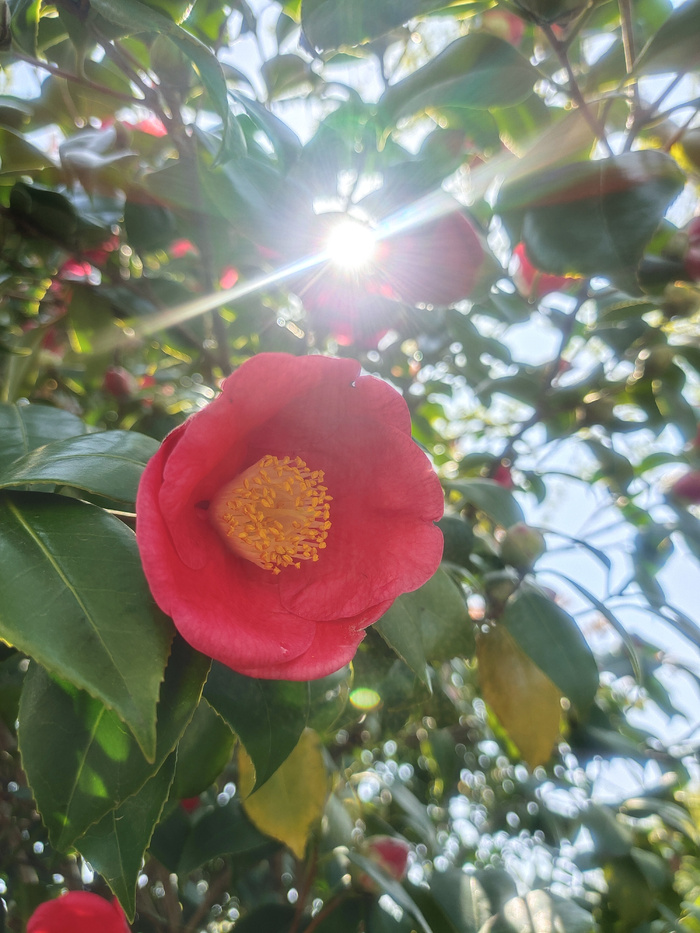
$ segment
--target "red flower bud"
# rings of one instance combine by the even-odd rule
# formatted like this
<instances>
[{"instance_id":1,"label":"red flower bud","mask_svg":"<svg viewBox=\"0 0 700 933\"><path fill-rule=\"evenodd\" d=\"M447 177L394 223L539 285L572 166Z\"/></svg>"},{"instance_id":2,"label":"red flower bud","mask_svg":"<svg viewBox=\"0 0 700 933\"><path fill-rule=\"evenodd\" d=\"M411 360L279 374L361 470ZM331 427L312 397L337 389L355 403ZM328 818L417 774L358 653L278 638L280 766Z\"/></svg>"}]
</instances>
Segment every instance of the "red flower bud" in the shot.
<instances>
[{"instance_id":1,"label":"red flower bud","mask_svg":"<svg viewBox=\"0 0 700 933\"><path fill-rule=\"evenodd\" d=\"M193 797L191 798L184 798L180 800L180 806L184 811L188 813L192 813L199 809L201 805L201 799L198 797Z\"/></svg>"},{"instance_id":2,"label":"red flower bud","mask_svg":"<svg viewBox=\"0 0 700 933\"><path fill-rule=\"evenodd\" d=\"M696 504L700 504L700 470L693 470L680 477L672 486L670 491L674 497L685 500L690 503Z\"/></svg>"},{"instance_id":3,"label":"red flower bud","mask_svg":"<svg viewBox=\"0 0 700 933\"><path fill-rule=\"evenodd\" d=\"M364 842L360 851L363 856L375 864L387 875L395 881L399 882L403 880L406 874L409 854L411 850L409 844L402 839L383 835L371 837ZM357 886L363 891L377 895L382 893L381 887L365 870L354 873Z\"/></svg>"},{"instance_id":4,"label":"red flower bud","mask_svg":"<svg viewBox=\"0 0 700 933\"><path fill-rule=\"evenodd\" d=\"M501 542L500 551L502 560L507 564L521 571L525 572L530 570L545 550L545 543L543 535L523 522L519 522L509 528Z\"/></svg>"},{"instance_id":5,"label":"red flower bud","mask_svg":"<svg viewBox=\"0 0 700 933\"><path fill-rule=\"evenodd\" d=\"M125 398L131 396L136 389L137 384L135 379L132 374L122 367L114 366L106 370L103 382L103 391L117 398Z\"/></svg>"},{"instance_id":6,"label":"red flower bud","mask_svg":"<svg viewBox=\"0 0 700 933\"><path fill-rule=\"evenodd\" d=\"M493 481L507 489L514 489L514 484L510 468L502 463L500 463L493 474Z\"/></svg>"},{"instance_id":7,"label":"red flower bud","mask_svg":"<svg viewBox=\"0 0 700 933\"><path fill-rule=\"evenodd\" d=\"M93 893L85 891L72 891L56 899L42 903L28 920L27 933L130 933L127 921L119 902L115 899L108 901Z\"/></svg>"}]
</instances>

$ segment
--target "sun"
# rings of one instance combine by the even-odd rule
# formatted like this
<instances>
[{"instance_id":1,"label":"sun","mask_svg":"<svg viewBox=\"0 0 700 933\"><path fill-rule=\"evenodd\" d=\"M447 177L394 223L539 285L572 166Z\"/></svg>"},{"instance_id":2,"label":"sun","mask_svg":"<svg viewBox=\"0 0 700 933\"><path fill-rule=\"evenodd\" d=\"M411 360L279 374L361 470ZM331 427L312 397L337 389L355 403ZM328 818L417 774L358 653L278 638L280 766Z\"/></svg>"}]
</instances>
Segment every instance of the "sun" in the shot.
<instances>
[{"instance_id":1,"label":"sun","mask_svg":"<svg viewBox=\"0 0 700 933\"><path fill-rule=\"evenodd\" d=\"M333 227L328 236L326 243L326 252L332 264L345 271L361 271L368 267L374 255L376 247L376 236L371 227L360 221L348 218L344 218Z\"/></svg>"}]
</instances>

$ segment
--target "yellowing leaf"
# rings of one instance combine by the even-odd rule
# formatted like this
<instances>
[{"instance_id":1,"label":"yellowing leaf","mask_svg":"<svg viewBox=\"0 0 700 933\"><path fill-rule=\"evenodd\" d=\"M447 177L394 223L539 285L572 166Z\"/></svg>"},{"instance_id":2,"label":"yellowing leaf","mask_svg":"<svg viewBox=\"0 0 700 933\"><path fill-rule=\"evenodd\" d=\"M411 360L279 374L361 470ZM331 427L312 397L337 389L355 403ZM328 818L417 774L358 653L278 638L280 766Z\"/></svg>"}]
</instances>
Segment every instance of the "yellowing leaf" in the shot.
<instances>
[{"instance_id":1,"label":"yellowing leaf","mask_svg":"<svg viewBox=\"0 0 700 933\"><path fill-rule=\"evenodd\" d=\"M302 734L298 743L287 759L259 789L250 796L245 797L255 785L255 771L252 761L242 746L239 751L239 776L241 791L244 796L243 807L248 817L260 831L279 840L289 847L299 859L303 858L308 836L313 826L322 816L328 791L328 778L317 733L307 728Z\"/></svg>"},{"instance_id":2,"label":"yellowing leaf","mask_svg":"<svg viewBox=\"0 0 700 933\"><path fill-rule=\"evenodd\" d=\"M497 627L478 637L477 654L482 695L518 748L524 761L532 768L548 761L559 732L561 694L552 682L519 647L505 629Z\"/></svg>"}]
</instances>

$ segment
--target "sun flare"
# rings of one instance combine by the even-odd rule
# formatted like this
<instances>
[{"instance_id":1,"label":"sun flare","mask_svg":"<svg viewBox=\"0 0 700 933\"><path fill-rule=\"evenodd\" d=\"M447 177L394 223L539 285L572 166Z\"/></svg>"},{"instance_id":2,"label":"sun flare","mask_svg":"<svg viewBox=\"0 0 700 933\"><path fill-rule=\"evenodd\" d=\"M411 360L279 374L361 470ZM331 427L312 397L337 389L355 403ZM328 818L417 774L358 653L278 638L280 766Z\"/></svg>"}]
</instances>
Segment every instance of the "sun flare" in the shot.
<instances>
[{"instance_id":1,"label":"sun flare","mask_svg":"<svg viewBox=\"0 0 700 933\"><path fill-rule=\"evenodd\" d=\"M326 250L330 260L334 265L347 271L360 271L367 267L374 256L376 245L376 237L374 232L367 224L351 219L343 219L331 230L326 243Z\"/></svg>"}]
</instances>

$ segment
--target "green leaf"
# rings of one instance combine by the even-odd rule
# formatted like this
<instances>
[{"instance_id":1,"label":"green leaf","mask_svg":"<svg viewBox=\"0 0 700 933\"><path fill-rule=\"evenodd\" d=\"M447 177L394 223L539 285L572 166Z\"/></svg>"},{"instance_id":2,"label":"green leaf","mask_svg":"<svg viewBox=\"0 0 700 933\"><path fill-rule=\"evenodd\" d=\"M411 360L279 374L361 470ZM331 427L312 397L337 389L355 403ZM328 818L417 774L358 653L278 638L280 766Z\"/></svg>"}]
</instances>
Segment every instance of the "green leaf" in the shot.
<instances>
[{"instance_id":1,"label":"green leaf","mask_svg":"<svg viewBox=\"0 0 700 933\"><path fill-rule=\"evenodd\" d=\"M430 889L434 897L459 933L476 933L488 919L491 913L489 899L481 884L476 876L466 874L455 867L444 872L434 872L430 881Z\"/></svg>"},{"instance_id":2,"label":"green leaf","mask_svg":"<svg viewBox=\"0 0 700 933\"><path fill-rule=\"evenodd\" d=\"M169 649L173 628L152 602L143 573L134 534L124 524L100 509L81 502L41 494L0 492L0 560L4 569L0 581L0 637L37 660L51 672L85 690L113 710L127 723L147 757L152 758L155 747L155 714L159 688Z\"/></svg>"},{"instance_id":3,"label":"green leaf","mask_svg":"<svg viewBox=\"0 0 700 933\"><path fill-rule=\"evenodd\" d=\"M25 173L53 166L53 162L48 155L26 141L23 135L6 127L0 127L0 151L1 155L0 174L19 173Z\"/></svg>"},{"instance_id":4,"label":"green leaf","mask_svg":"<svg viewBox=\"0 0 700 933\"><path fill-rule=\"evenodd\" d=\"M14 460L47 443L84 434L87 430L85 424L76 416L64 410L36 404L23 405L0 403L0 469L4 468Z\"/></svg>"},{"instance_id":5,"label":"green leaf","mask_svg":"<svg viewBox=\"0 0 700 933\"><path fill-rule=\"evenodd\" d=\"M37 37L41 0L16 0L12 5L11 31L13 40L20 48L24 52L33 57L37 56Z\"/></svg>"},{"instance_id":6,"label":"green leaf","mask_svg":"<svg viewBox=\"0 0 700 933\"><path fill-rule=\"evenodd\" d=\"M24 485L65 485L120 502L131 504L135 502L139 481L145 465L158 449L158 442L148 436L132 432L116 430L109 432L91 434L53 442L37 449L16 461L8 468L0 472L0 488Z\"/></svg>"},{"instance_id":7,"label":"green leaf","mask_svg":"<svg viewBox=\"0 0 700 933\"><path fill-rule=\"evenodd\" d=\"M155 757L148 761L118 716L86 693L65 682L57 683L39 665L31 665L26 677L19 710L19 740L22 762L52 844L63 852L92 825L139 790L156 773L173 750L196 708L209 664L208 659L189 648L182 639L176 637L160 693Z\"/></svg>"},{"instance_id":8,"label":"green leaf","mask_svg":"<svg viewBox=\"0 0 700 933\"><path fill-rule=\"evenodd\" d=\"M137 793L127 799L90 828L76 843L76 848L105 879L123 907L129 920L133 922L136 906L136 887L144 857L155 827L162 813L173 779L177 755L173 751L154 776L149 779Z\"/></svg>"},{"instance_id":9,"label":"green leaf","mask_svg":"<svg viewBox=\"0 0 700 933\"><path fill-rule=\"evenodd\" d=\"M435 575L418 590L400 596L376 624L375 629L396 653L426 684L430 684L427 666L429 661L444 661L456 657L470 657L474 651L474 637L473 626L467 612L464 596L459 588L445 572L439 569Z\"/></svg>"},{"instance_id":10,"label":"green leaf","mask_svg":"<svg viewBox=\"0 0 700 933\"><path fill-rule=\"evenodd\" d=\"M572 617L543 593L532 587L522 587L507 604L499 623L505 628L522 650L575 706L580 713L585 714L594 699L598 684L598 670L592 652Z\"/></svg>"},{"instance_id":11,"label":"green leaf","mask_svg":"<svg viewBox=\"0 0 700 933\"><path fill-rule=\"evenodd\" d=\"M530 63L507 41L486 33L466 35L456 40L425 65L394 85L389 87L379 102L379 109L394 123L401 117L444 107L488 110L492 108L513 106L521 103L532 94L533 86L540 76Z\"/></svg>"},{"instance_id":12,"label":"green leaf","mask_svg":"<svg viewBox=\"0 0 700 933\"><path fill-rule=\"evenodd\" d=\"M382 0L381 4L375 0L301 0L301 20L302 28L309 42L320 51L336 49L346 46L355 46L377 38L405 23L412 18L444 6L444 0Z\"/></svg>"},{"instance_id":13,"label":"green leaf","mask_svg":"<svg viewBox=\"0 0 700 933\"><path fill-rule=\"evenodd\" d=\"M235 742L235 737L228 725L213 709L206 700L202 699L178 744L177 766L172 787L172 798L179 799L197 797L214 782L230 759Z\"/></svg>"},{"instance_id":14,"label":"green leaf","mask_svg":"<svg viewBox=\"0 0 700 933\"><path fill-rule=\"evenodd\" d=\"M573 901L552 895L543 890L535 890L527 893L524 898L514 897L504 905L502 913L491 919L481 928L480 933L565 933L592 933L599 928L592 915Z\"/></svg>"},{"instance_id":15,"label":"green leaf","mask_svg":"<svg viewBox=\"0 0 700 933\"><path fill-rule=\"evenodd\" d=\"M524 516L521 508L510 491L492 480L476 478L449 482L445 484L447 490L459 493L461 506L468 504L485 513L497 524L507 528L524 520Z\"/></svg>"},{"instance_id":16,"label":"green leaf","mask_svg":"<svg viewBox=\"0 0 700 933\"><path fill-rule=\"evenodd\" d=\"M178 870L179 874L186 875L212 859L226 855L238 856L258 852L262 855L279 847L279 844L260 832L246 816L239 799L232 799L224 807L218 806L211 808L200 817L192 828L191 833L184 845Z\"/></svg>"},{"instance_id":17,"label":"green leaf","mask_svg":"<svg viewBox=\"0 0 700 933\"><path fill-rule=\"evenodd\" d=\"M237 734L253 762L256 774L254 791L264 784L286 759L296 746L306 725L309 709L309 691L307 683L259 680L239 674L219 663L214 661L204 692L205 698Z\"/></svg>"},{"instance_id":18,"label":"green leaf","mask_svg":"<svg viewBox=\"0 0 700 933\"><path fill-rule=\"evenodd\" d=\"M350 849L347 854L350 861L361 869L387 894L405 911L413 918L425 933L433 933L423 914L409 893L399 882L392 878L379 867L376 862Z\"/></svg>"},{"instance_id":19,"label":"green leaf","mask_svg":"<svg viewBox=\"0 0 700 933\"><path fill-rule=\"evenodd\" d=\"M543 172L535 172L505 184L499 196L495 212L501 214L515 240L524 239L531 262L542 271L555 274L606 275L633 273L640 261L645 247L653 235L667 208L683 188L685 178L673 159L661 151L643 150L591 162L580 162Z\"/></svg>"},{"instance_id":20,"label":"green leaf","mask_svg":"<svg viewBox=\"0 0 700 933\"><path fill-rule=\"evenodd\" d=\"M672 12L671 16L667 18L639 55L635 67L635 73L644 75L648 74L669 73L673 74L683 71L692 71L700 67L700 0L688 0Z\"/></svg>"}]
</instances>

